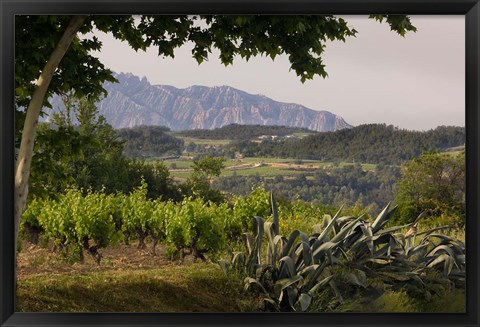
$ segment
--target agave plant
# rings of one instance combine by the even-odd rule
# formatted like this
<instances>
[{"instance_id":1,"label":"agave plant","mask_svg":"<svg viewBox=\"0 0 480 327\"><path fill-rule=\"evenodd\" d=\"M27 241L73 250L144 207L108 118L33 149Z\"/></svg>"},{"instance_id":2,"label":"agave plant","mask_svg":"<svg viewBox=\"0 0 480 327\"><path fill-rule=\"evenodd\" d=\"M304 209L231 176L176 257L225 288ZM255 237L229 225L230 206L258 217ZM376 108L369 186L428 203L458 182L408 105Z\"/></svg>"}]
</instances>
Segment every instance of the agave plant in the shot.
<instances>
[{"instance_id":1,"label":"agave plant","mask_svg":"<svg viewBox=\"0 0 480 327\"><path fill-rule=\"evenodd\" d=\"M422 276L425 271L433 268L440 269L446 277L461 282L465 280L465 247L462 242L436 232L449 226L444 226L419 233L416 228L423 214L410 224L386 228L397 208L388 204L371 223L363 217L340 216L341 208L334 216L324 215L322 222L313 227L317 232L309 236L302 231L296 230L287 238L279 234L279 218L277 206L272 193L271 200L273 221L266 221L260 217L254 217L253 234L244 233L246 252L236 252L230 262L220 260L220 265L227 274L233 270L245 276L245 288L257 287L263 295L262 307L266 310L285 311L306 311L309 307L313 297L318 289L328 284L332 288L338 299L342 298L336 286L331 270L332 266L339 265L349 268L349 283L366 287L365 276L381 277L386 283L409 287L424 286ZM415 238L424 235L419 244L415 244ZM400 231L408 228L408 232L404 234Z\"/></svg>"},{"instance_id":2,"label":"agave plant","mask_svg":"<svg viewBox=\"0 0 480 327\"><path fill-rule=\"evenodd\" d=\"M418 280L418 276L428 268L439 268L447 278L464 281L465 273L465 245L460 241L448 236L436 233L437 231L448 228L450 226L442 226L418 233L418 225L424 213L420 214L414 222L406 225L384 228L392 218L396 210L396 207L391 208L389 203L372 223L360 220L354 220L355 225L351 229L351 233L341 241L340 247L341 253L348 261L365 266L368 262L376 264L377 270L385 270ZM419 244L415 243L415 238L424 235ZM404 234L399 231L408 227L408 231Z\"/></svg>"},{"instance_id":3,"label":"agave plant","mask_svg":"<svg viewBox=\"0 0 480 327\"><path fill-rule=\"evenodd\" d=\"M227 274L234 270L246 276L244 280L246 289L257 287L263 294L262 308L266 310L283 311L306 311L309 306L316 291L320 288L330 283L333 277L326 268L334 263L334 258L332 254L337 244L331 242L324 242L318 237L310 237L306 234L298 230L293 231L288 238L279 234L279 218L277 206L272 193L271 198L273 221L266 221L260 217L254 217L253 234L245 233L244 238L247 252L235 252L230 263L221 259L220 265Z\"/></svg>"}]
</instances>

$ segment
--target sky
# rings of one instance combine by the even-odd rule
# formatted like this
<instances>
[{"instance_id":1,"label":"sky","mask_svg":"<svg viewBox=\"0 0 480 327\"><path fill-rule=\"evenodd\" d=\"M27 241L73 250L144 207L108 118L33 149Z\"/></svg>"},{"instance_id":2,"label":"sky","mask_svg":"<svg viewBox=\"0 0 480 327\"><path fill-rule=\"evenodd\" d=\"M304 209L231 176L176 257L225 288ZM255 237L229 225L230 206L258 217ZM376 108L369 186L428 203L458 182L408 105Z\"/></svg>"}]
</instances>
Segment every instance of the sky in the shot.
<instances>
[{"instance_id":1,"label":"sky","mask_svg":"<svg viewBox=\"0 0 480 327\"><path fill-rule=\"evenodd\" d=\"M465 126L465 25L464 16L411 16L412 22L419 30L415 33L408 33L404 38L391 31L386 23L381 24L364 16L344 16L348 23L358 31L357 36L348 38L345 43L336 41L327 45L323 58L329 76L325 79L319 76L302 84L299 77L291 70L287 57L277 57L274 61L265 57L251 58L248 62L239 57L235 59L233 65L225 67L220 63L217 52L213 51L208 60L199 65L191 56L191 44L176 50L174 59L158 57L156 49L152 48L144 52L135 52L128 45L100 32L95 33L103 43L101 52L93 53L109 68L116 72L132 73L148 79L151 84L171 85L180 88L186 88L193 85L216 86L227 85L254 94L261 94L280 102L297 103L315 110L327 110L344 118L346 122L354 126L371 123L383 123L411 130L428 130L441 125Z\"/></svg>"}]
</instances>

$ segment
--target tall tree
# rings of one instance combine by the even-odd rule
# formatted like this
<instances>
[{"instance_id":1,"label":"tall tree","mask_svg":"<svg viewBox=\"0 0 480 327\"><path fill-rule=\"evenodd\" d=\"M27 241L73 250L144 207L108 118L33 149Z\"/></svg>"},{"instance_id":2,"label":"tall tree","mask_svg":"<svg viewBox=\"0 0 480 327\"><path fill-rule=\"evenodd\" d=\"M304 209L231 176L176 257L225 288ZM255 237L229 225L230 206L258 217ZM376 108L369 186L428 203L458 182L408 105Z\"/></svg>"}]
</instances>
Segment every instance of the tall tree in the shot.
<instances>
[{"instance_id":1,"label":"tall tree","mask_svg":"<svg viewBox=\"0 0 480 327\"><path fill-rule=\"evenodd\" d=\"M186 188L185 192L187 196L189 192L195 197L201 198L207 201L210 200L216 202L220 202L224 199L220 191L212 189L211 185L214 177L218 177L225 167L225 158L221 157L213 157L207 154L205 157L199 160L194 160L192 168L194 170L185 183Z\"/></svg>"},{"instance_id":2,"label":"tall tree","mask_svg":"<svg viewBox=\"0 0 480 327\"><path fill-rule=\"evenodd\" d=\"M408 223L413 221L421 212L426 211L428 217L433 220L441 219L458 226L462 226L465 222L465 156L464 152L455 155L446 153L432 152L427 152L402 166L401 177L397 184L397 203L399 207L401 215L401 219Z\"/></svg>"},{"instance_id":3,"label":"tall tree","mask_svg":"<svg viewBox=\"0 0 480 327\"><path fill-rule=\"evenodd\" d=\"M91 55L89 51L101 49L102 43L95 37L79 38L78 34L86 35L96 29L110 34L119 40L126 41L134 50L144 50L152 46L157 47L159 56L174 56L174 50L187 42L193 42L192 55L199 63L207 59L213 48L219 49L221 62L226 65L232 64L235 56L239 55L247 60L252 56L265 55L275 59L277 55L286 54L291 64L291 68L300 78L302 82L317 75L327 77L322 57L326 41L345 41L347 37L355 36L356 31L348 26L346 20L331 15L295 16L159 16L146 15L138 17L128 16L38 16L20 15L15 18L15 83L18 132L17 136L19 151L16 164L15 181L15 222L16 238L28 192L28 182L38 119L44 105L49 105L47 99L53 94L62 94L73 90L80 96L96 99L106 92L101 85L106 81L115 81L111 72L96 58ZM415 29L407 16L370 16L381 21L385 19L392 29L402 35Z\"/></svg>"}]
</instances>

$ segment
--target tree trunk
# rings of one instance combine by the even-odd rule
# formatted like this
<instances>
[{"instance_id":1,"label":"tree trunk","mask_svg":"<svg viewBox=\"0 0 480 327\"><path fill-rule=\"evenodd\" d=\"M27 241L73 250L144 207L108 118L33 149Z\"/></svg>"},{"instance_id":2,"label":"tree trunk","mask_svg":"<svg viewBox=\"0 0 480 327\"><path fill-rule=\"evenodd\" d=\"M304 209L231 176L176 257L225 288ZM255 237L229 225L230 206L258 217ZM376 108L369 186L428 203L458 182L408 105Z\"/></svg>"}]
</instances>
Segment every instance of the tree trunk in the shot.
<instances>
[{"instance_id":1,"label":"tree trunk","mask_svg":"<svg viewBox=\"0 0 480 327\"><path fill-rule=\"evenodd\" d=\"M21 218L25 206L28 193L28 181L30 173L30 169L38 120L49 85L56 70L61 60L65 54L80 28L83 24L87 16L74 16L71 20L68 26L43 69L36 83L35 89L27 109L18 157L16 163L14 198L15 202L14 218L15 224L15 254L16 249Z\"/></svg>"}]
</instances>

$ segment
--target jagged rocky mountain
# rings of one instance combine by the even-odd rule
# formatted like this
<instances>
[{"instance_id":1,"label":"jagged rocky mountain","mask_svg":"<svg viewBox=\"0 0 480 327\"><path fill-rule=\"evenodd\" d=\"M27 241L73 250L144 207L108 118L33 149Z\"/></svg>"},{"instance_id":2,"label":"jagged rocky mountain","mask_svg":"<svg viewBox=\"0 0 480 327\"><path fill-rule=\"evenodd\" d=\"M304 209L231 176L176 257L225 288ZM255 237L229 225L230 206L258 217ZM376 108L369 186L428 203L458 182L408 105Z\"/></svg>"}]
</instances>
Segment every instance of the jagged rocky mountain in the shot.
<instances>
[{"instance_id":1,"label":"jagged rocky mountain","mask_svg":"<svg viewBox=\"0 0 480 327\"><path fill-rule=\"evenodd\" d=\"M181 89L166 85L152 85L145 77L141 78L129 73L115 74L120 83L106 83L104 86L109 95L98 103L99 111L114 128L131 127L141 125L159 125L166 126L173 130L206 129L213 129L234 123L241 124L277 125L307 128L316 131L331 131L351 127L343 118L326 111L316 111L297 104L277 102L263 95L255 95L227 86L212 87L194 86L185 89ZM58 99L53 101L55 106L61 105Z\"/></svg>"}]
</instances>

